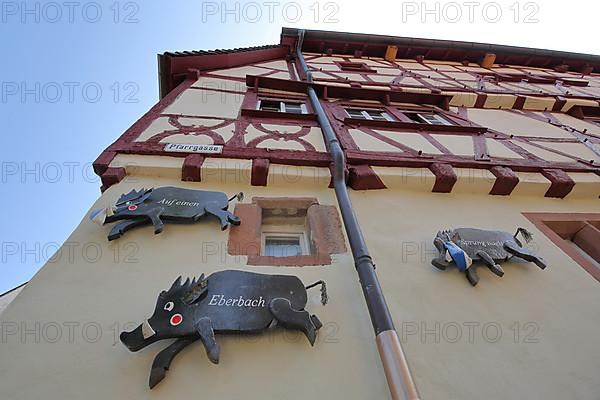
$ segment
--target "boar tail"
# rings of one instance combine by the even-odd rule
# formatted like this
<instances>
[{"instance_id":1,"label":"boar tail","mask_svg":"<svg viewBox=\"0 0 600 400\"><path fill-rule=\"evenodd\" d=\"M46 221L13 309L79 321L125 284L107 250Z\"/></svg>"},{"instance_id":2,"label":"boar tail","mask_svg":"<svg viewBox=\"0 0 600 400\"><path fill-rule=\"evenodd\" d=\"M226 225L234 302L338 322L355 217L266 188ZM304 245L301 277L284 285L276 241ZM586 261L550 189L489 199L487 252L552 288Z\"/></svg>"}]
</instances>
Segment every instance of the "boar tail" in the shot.
<instances>
[{"instance_id":1,"label":"boar tail","mask_svg":"<svg viewBox=\"0 0 600 400\"><path fill-rule=\"evenodd\" d=\"M515 239L520 232L522 236L526 242L526 243L530 243L531 242L533 238L531 233L524 228L519 227L517 230L517 231L514 236Z\"/></svg>"},{"instance_id":2,"label":"boar tail","mask_svg":"<svg viewBox=\"0 0 600 400\"><path fill-rule=\"evenodd\" d=\"M328 301L327 287L325 282L322 280L316 282L305 287L307 290L319 285L321 285L321 290L320 288L321 294L321 304L326 305Z\"/></svg>"},{"instance_id":3,"label":"boar tail","mask_svg":"<svg viewBox=\"0 0 600 400\"><path fill-rule=\"evenodd\" d=\"M237 199L239 201L243 201L244 197L244 196L243 192L240 192L236 194L227 200L230 202L235 199Z\"/></svg>"}]
</instances>

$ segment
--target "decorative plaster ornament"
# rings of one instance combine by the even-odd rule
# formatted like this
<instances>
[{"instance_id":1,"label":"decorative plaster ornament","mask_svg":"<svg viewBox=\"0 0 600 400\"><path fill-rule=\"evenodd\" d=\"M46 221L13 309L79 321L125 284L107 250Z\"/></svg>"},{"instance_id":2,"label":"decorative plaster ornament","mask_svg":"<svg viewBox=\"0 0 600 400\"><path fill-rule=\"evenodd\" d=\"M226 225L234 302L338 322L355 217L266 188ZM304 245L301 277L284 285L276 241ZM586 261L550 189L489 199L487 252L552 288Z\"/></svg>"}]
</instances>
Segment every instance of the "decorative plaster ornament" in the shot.
<instances>
[{"instance_id":1,"label":"decorative plaster ornament","mask_svg":"<svg viewBox=\"0 0 600 400\"><path fill-rule=\"evenodd\" d=\"M505 274L499 263L507 261L514 256L534 263L542 269L547 268L544 260L533 252L523 247L517 237L520 233L527 244L532 241L532 234L523 228L518 228L514 235L503 231L494 231L471 228L458 228L456 229L438 232L434 240L434 244L439 253L438 257L432 260L432 264L439 269L444 270L453 263L461 272L465 272L467 279L473 286L477 285L479 278L475 270L473 262L478 261L485 263L492 272L501 278Z\"/></svg>"},{"instance_id":2,"label":"decorative plaster ornament","mask_svg":"<svg viewBox=\"0 0 600 400\"><path fill-rule=\"evenodd\" d=\"M167 221L179 223L192 223L196 222L205 215L211 215L217 217L220 221L222 231L231 224L240 225L240 219L227 210L230 201L237 197L240 202L243 198L243 192L229 199L221 192L204 191L171 187L161 187L156 189L142 189L138 191L134 190L126 194L121 195L114 206L93 211L90 215L91 220L101 225L121 220L126 220L113 226L108 236L109 241L119 238L128 230L134 227L152 224L156 235L163 230L163 221Z\"/></svg>"},{"instance_id":3,"label":"decorative plaster ornament","mask_svg":"<svg viewBox=\"0 0 600 400\"><path fill-rule=\"evenodd\" d=\"M210 361L218 365L221 349L215 339L215 333L247 333L260 331L277 324L289 329L303 331L312 346L315 343L317 332L322 326L317 316L303 310L307 303L307 289L321 284L321 301L324 306L327 301L326 285L322 280L305 287L298 277L286 275L270 275L232 270L226 270L213 273L206 278L203 273L198 279L182 281L181 277L177 278L170 289L159 294L153 315L132 331L121 333L120 340L132 351L137 351L159 340L177 338L177 340L156 355L153 363L149 381L150 389L163 380L174 357L184 348L199 339L203 343Z\"/></svg>"}]
</instances>

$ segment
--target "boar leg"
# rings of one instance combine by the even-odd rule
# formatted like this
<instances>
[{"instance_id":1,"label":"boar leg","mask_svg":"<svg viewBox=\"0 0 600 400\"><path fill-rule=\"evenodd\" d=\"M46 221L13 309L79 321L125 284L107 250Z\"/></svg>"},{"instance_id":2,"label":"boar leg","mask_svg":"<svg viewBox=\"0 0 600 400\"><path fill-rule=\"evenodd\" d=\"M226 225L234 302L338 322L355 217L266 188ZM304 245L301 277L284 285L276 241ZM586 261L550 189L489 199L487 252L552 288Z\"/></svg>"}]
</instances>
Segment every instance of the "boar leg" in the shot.
<instances>
[{"instance_id":1,"label":"boar leg","mask_svg":"<svg viewBox=\"0 0 600 400\"><path fill-rule=\"evenodd\" d=\"M238 217L226 210L222 210L217 205L210 204L205 207L205 211L210 214L220 219L221 226L221 230L225 230L228 226L231 223L235 225L239 225L240 221L239 217Z\"/></svg>"},{"instance_id":2,"label":"boar leg","mask_svg":"<svg viewBox=\"0 0 600 400\"><path fill-rule=\"evenodd\" d=\"M133 228L138 226L142 226L150 223L149 219L142 218L138 218L140 219L135 219L122 221L115 225L111 230L108 236L108 240L111 241L116 239L120 237L127 231Z\"/></svg>"},{"instance_id":3,"label":"boar leg","mask_svg":"<svg viewBox=\"0 0 600 400\"><path fill-rule=\"evenodd\" d=\"M218 343L216 342L212 322L209 317L204 317L199 319L198 323L196 325L196 329L205 348L206 349L209 360L215 364L219 364L220 352L220 348Z\"/></svg>"},{"instance_id":4,"label":"boar leg","mask_svg":"<svg viewBox=\"0 0 600 400\"><path fill-rule=\"evenodd\" d=\"M446 250L444 244L442 240L436 237L434 241L434 245L438 251L439 252L439 256L435 258L431 261L432 265L441 270L446 270L447 267L451 265L445 258L445 254Z\"/></svg>"},{"instance_id":5,"label":"boar leg","mask_svg":"<svg viewBox=\"0 0 600 400\"><path fill-rule=\"evenodd\" d=\"M157 234L161 233L163 229L163 223L161 219L160 220L160 216L164 210L165 209L161 207L159 208L153 209L149 211L148 216L151 220L154 227L154 233Z\"/></svg>"},{"instance_id":6,"label":"boar leg","mask_svg":"<svg viewBox=\"0 0 600 400\"><path fill-rule=\"evenodd\" d=\"M540 269L545 269L547 265L543 259L531 251L525 248L519 246L515 243L511 241L504 242L504 249L515 256L516 256L530 262L534 262Z\"/></svg>"},{"instance_id":7,"label":"boar leg","mask_svg":"<svg viewBox=\"0 0 600 400\"><path fill-rule=\"evenodd\" d=\"M309 340L310 344L314 346L316 339L316 333L317 329L314 324L313 320L308 312L304 310L299 311L292 308L290 300L283 298L274 298L269 304L269 309L273 315L282 326L286 328L299 330L303 332Z\"/></svg>"},{"instance_id":8,"label":"boar leg","mask_svg":"<svg viewBox=\"0 0 600 400\"><path fill-rule=\"evenodd\" d=\"M479 250L476 254L477 256L481 258L491 271L498 276L501 277L504 275L504 272L500 265L496 263L490 255L484 251Z\"/></svg>"},{"instance_id":9,"label":"boar leg","mask_svg":"<svg viewBox=\"0 0 600 400\"><path fill-rule=\"evenodd\" d=\"M476 286L479 280L478 274L476 273L475 269L475 265L471 265L471 267L467 269L465 273L468 280L471 284L472 286Z\"/></svg>"},{"instance_id":10,"label":"boar leg","mask_svg":"<svg viewBox=\"0 0 600 400\"><path fill-rule=\"evenodd\" d=\"M431 261L432 265L441 270L446 270L448 266L452 265L446 261L443 257L437 257L439 258L435 258Z\"/></svg>"},{"instance_id":11,"label":"boar leg","mask_svg":"<svg viewBox=\"0 0 600 400\"><path fill-rule=\"evenodd\" d=\"M166 375L166 371L169 370L171 364L176 355L189 345L199 339L196 337L185 337L177 340L164 349L159 353L158 353L153 362L149 380L149 386L151 389L154 387L164 379Z\"/></svg>"}]
</instances>

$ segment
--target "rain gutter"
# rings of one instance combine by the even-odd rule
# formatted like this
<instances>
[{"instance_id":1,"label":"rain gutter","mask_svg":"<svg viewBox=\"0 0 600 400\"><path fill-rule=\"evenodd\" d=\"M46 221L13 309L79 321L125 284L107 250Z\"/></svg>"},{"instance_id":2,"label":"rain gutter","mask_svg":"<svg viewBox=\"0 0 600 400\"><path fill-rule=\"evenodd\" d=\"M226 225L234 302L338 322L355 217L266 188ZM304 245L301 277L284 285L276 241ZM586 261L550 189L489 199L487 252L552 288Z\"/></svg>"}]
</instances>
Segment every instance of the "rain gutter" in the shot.
<instances>
[{"instance_id":1,"label":"rain gutter","mask_svg":"<svg viewBox=\"0 0 600 400\"><path fill-rule=\"evenodd\" d=\"M313 81L312 76L302 54L302 47L304 36L304 30L299 30L296 48L296 56L302 68L305 81L309 84L307 91L312 107L316 114L329 152L333 160L333 185L352 252L355 265L368 309L376 338L376 342L385 373L390 392L393 400L416 400L420 399L414 380L411 373L381 287L376 274L374 265L352 206L345 179L346 162L344 154L330 122L312 85Z\"/></svg>"}]
</instances>

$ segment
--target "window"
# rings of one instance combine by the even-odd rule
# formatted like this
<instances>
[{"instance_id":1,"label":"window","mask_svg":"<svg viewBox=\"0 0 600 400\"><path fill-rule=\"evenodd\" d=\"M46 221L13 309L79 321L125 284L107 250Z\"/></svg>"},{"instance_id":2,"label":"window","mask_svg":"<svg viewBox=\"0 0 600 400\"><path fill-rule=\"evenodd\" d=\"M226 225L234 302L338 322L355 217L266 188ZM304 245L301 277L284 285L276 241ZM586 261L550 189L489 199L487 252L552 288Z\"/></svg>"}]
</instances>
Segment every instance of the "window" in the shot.
<instances>
[{"instance_id":1,"label":"window","mask_svg":"<svg viewBox=\"0 0 600 400\"><path fill-rule=\"evenodd\" d=\"M298 102L292 102L273 100L259 100L257 107L258 110L266 111L270 111L295 114L306 114L307 112L305 104Z\"/></svg>"},{"instance_id":2,"label":"window","mask_svg":"<svg viewBox=\"0 0 600 400\"><path fill-rule=\"evenodd\" d=\"M293 257L310 254L310 249L307 243L309 233L307 217L307 209L299 209L295 207L286 207L266 208L262 208L261 223L261 253L263 256L276 257Z\"/></svg>"},{"instance_id":3,"label":"window","mask_svg":"<svg viewBox=\"0 0 600 400\"><path fill-rule=\"evenodd\" d=\"M338 65L342 71L359 72L361 72L376 73L377 71L373 69L368 67L365 63L359 62L337 62Z\"/></svg>"},{"instance_id":4,"label":"window","mask_svg":"<svg viewBox=\"0 0 600 400\"><path fill-rule=\"evenodd\" d=\"M305 240L305 237L303 233L296 234L280 233L263 233L262 255L272 257L294 257L302 255L307 255Z\"/></svg>"},{"instance_id":5,"label":"window","mask_svg":"<svg viewBox=\"0 0 600 400\"><path fill-rule=\"evenodd\" d=\"M230 255L248 255L248 265L291 266L328 265L332 263L331 255L346 252L345 239L341 229L341 222L336 206L320 205L315 198L276 198L254 197L251 204L237 203L234 212L244 222L230 230L227 250Z\"/></svg>"},{"instance_id":6,"label":"window","mask_svg":"<svg viewBox=\"0 0 600 400\"><path fill-rule=\"evenodd\" d=\"M554 243L589 273L600 282L600 214L570 213L523 213L527 218Z\"/></svg>"},{"instance_id":7,"label":"window","mask_svg":"<svg viewBox=\"0 0 600 400\"><path fill-rule=\"evenodd\" d=\"M455 124L445 118L439 114L431 112L425 112L421 113L415 112L405 112L404 114L409 118L414 121L420 123L425 123L431 125L440 125L451 126Z\"/></svg>"},{"instance_id":8,"label":"window","mask_svg":"<svg viewBox=\"0 0 600 400\"><path fill-rule=\"evenodd\" d=\"M386 112L382 110L378 109L363 109L347 108L346 112L350 118L359 119L381 121L394 121L394 119Z\"/></svg>"}]
</instances>

